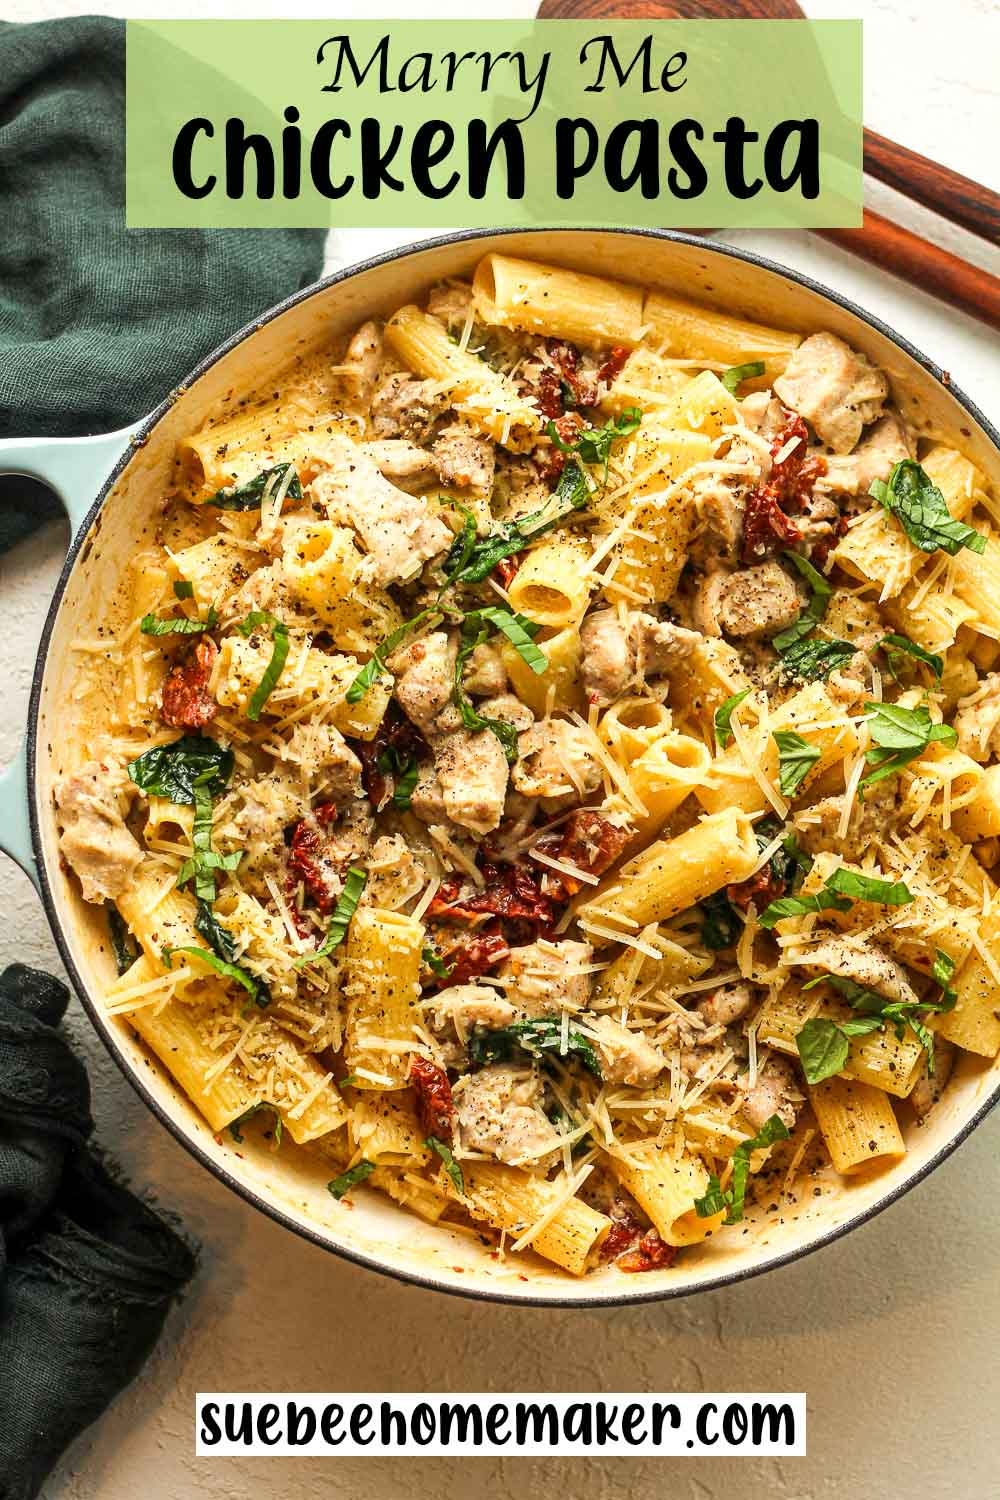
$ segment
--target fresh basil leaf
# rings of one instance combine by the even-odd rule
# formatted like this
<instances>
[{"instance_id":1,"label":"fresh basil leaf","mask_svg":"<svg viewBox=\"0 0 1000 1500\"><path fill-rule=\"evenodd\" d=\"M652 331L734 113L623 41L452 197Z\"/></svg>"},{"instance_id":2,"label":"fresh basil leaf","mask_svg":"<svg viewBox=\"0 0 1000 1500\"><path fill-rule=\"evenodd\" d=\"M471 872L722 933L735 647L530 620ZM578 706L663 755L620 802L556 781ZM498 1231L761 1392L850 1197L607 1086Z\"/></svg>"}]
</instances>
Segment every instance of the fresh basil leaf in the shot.
<instances>
[{"instance_id":1,"label":"fresh basil leaf","mask_svg":"<svg viewBox=\"0 0 1000 1500\"><path fill-rule=\"evenodd\" d=\"M446 576L449 585L478 583L486 579L499 562L524 550L535 538L552 529L589 503L591 493L583 470L574 459L564 466L556 488L544 505L535 511L503 524L495 531L475 543L460 566L456 566L463 550L461 539L456 539L446 563Z\"/></svg>"},{"instance_id":2,"label":"fresh basil leaf","mask_svg":"<svg viewBox=\"0 0 1000 1500\"><path fill-rule=\"evenodd\" d=\"M464 727L473 732L488 730L495 734L502 746L508 763L513 764L518 758L518 734L514 726L508 722L482 716L464 692L463 677L465 665L474 650L488 638L492 622L481 617L481 612L472 612L464 618L454 669L452 700L459 711Z\"/></svg>"},{"instance_id":3,"label":"fresh basil leaf","mask_svg":"<svg viewBox=\"0 0 1000 1500\"><path fill-rule=\"evenodd\" d=\"M178 947L164 947L162 951L162 961L167 969L172 968L172 957L176 952L197 958L211 967L224 978L229 979L243 987L249 995L252 1002L262 1009L270 1003L271 996L268 987L264 981L239 965L223 959L213 952L193 946L182 946Z\"/></svg>"},{"instance_id":4,"label":"fresh basil leaf","mask_svg":"<svg viewBox=\"0 0 1000 1500\"><path fill-rule=\"evenodd\" d=\"M214 796L219 794L228 782L234 766L234 752L205 736L184 736L176 740L150 749L128 764L129 778L147 795L161 796L179 805L194 804L194 783L209 770L214 773L204 784Z\"/></svg>"},{"instance_id":5,"label":"fresh basil leaf","mask_svg":"<svg viewBox=\"0 0 1000 1500\"><path fill-rule=\"evenodd\" d=\"M781 793L787 797L793 796L821 756L821 748L809 742L795 731L773 731L773 738L779 750L779 785Z\"/></svg>"},{"instance_id":6,"label":"fresh basil leaf","mask_svg":"<svg viewBox=\"0 0 1000 1500\"><path fill-rule=\"evenodd\" d=\"M326 934L321 944L313 953L299 956L295 961L295 966L299 967L327 956L342 944L347 935L349 926L367 882L368 873L360 868L351 865L347 873L342 891L330 920Z\"/></svg>"},{"instance_id":7,"label":"fresh basil leaf","mask_svg":"<svg viewBox=\"0 0 1000 1500\"><path fill-rule=\"evenodd\" d=\"M849 1053L848 1036L832 1019L813 1017L805 1022L796 1037L796 1044L807 1082L814 1085L842 1072L846 1064Z\"/></svg>"},{"instance_id":8,"label":"fresh basil leaf","mask_svg":"<svg viewBox=\"0 0 1000 1500\"><path fill-rule=\"evenodd\" d=\"M895 680L899 681L899 667L904 658L908 657L929 667L940 685L944 663L941 656L930 653L904 635L898 634L891 634L883 637L878 643L878 648L883 650L886 654L890 671Z\"/></svg>"},{"instance_id":9,"label":"fresh basil leaf","mask_svg":"<svg viewBox=\"0 0 1000 1500\"><path fill-rule=\"evenodd\" d=\"M184 635L195 635L213 629L219 621L215 607L210 607L206 619L202 620L188 618L184 616L160 618L153 614L144 615L140 623L140 632L145 635L160 636L173 634Z\"/></svg>"},{"instance_id":10,"label":"fresh basil leaf","mask_svg":"<svg viewBox=\"0 0 1000 1500\"><path fill-rule=\"evenodd\" d=\"M942 950L937 949L931 975L941 988L942 998L938 1008L943 1011L949 1011L953 1009L957 1001L957 991L951 986L950 981L955 972L956 967L955 960Z\"/></svg>"},{"instance_id":11,"label":"fresh basil leaf","mask_svg":"<svg viewBox=\"0 0 1000 1500\"><path fill-rule=\"evenodd\" d=\"M445 563L444 574L449 583L456 581L470 561L475 550L477 539L477 520L473 512L466 507L451 500L447 501L463 515L463 527L461 533L456 537Z\"/></svg>"},{"instance_id":12,"label":"fresh basil leaf","mask_svg":"<svg viewBox=\"0 0 1000 1500\"><path fill-rule=\"evenodd\" d=\"M875 479L868 492L881 504L888 514L895 516L910 541L923 552L931 553L940 550L954 556L964 548L981 555L985 551L986 537L952 517L943 494L918 462L908 459L895 464L887 481Z\"/></svg>"},{"instance_id":13,"label":"fresh basil leaf","mask_svg":"<svg viewBox=\"0 0 1000 1500\"><path fill-rule=\"evenodd\" d=\"M719 951L735 945L742 931L743 924L736 909L728 899L723 889L705 898L699 904L702 915L700 938L704 946L713 951Z\"/></svg>"},{"instance_id":14,"label":"fresh basil leaf","mask_svg":"<svg viewBox=\"0 0 1000 1500\"><path fill-rule=\"evenodd\" d=\"M179 600L193 598L194 594L193 581L181 579L173 582L173 590L175 597Z\"/></svg>"},{"instance_id":15,"label":"fresh basil leaf","mask_svg":"<svg viewBox=\"0 0 1000 1500\"><path fill-rule=\"evenodd\" d=\"M695 1210L699 1217L711 1217L727 1208L726 1226L734 1224L743 1219L746 1188L749 1175L751 1155L756 1151L765 1149L779 1140L789 1139L790 1132L776 1113L770 1117L755 1136L739 1145L732 1155L733 1170L730 1188L722 1191L718 1177L710 1176L708 1193L695 1200Z\"/></svg>"},{"instance_id":16,"label":"fresh basil leaf","mask_svg":"<svg viewBox=\"0 0 1000 1500\"><path fill-rule=\"evenodd\" d=\"M763 361L758 360L748 362L728 368L721 376L721 382L729 393L735 395L738 387L743 381L759 377L765 373L765 365Z\"/></svg>"},{"instance_id":17,"label":"fresh basil leaf","mask_svg":"<svg viewBox=\"0 0 1000 1500\"><path fill-rule=\"evenodd\" d=\"M421 625L428 620L440 618L442 611L436 608L429 608L423 610L393 631L378 647L368 662L350 684L345 695L346 701L351 704L360 702L382 674L387 672L386 659Z\"/></svg>"},{"instance_id":18,"label":"fresh basil leaf","mask_svg":"<svg viewBox=\"0 0 1000 1500\"><path fill-rule=\"evenodd\" d=\"M270 627L272 634L272 655L259 684L255 689L248 703L245 713L247 719L254 722L259 721L262 710L279 679L288 656L290 644L287 626L267 610L251 611L237 627L241 635L247 637L262 626Z\"/></svg>"},{"instance_id":19,"label":"fresh basil leaf","mask_svg":"<svg viewBox=\"0 0 1000 1500\"><path fill-rule=\"evenodd\" d=\"M490 1031L473 1031L468 1040L468 1054L471 1065L478 1068L497 1062L508 1061L517 1049L541 1056L558 1054L577 1057L591 1074L600 1080L602 1076L598 1055L592 1043L581 1033L570 1026L566 1039L566 1050L563 1054L563 1034L561 1017L539 1017L515 1022L508 1026Z\"/></svg>"},{"instance_id":20,"label":"fresh basil leaf","mask_svg":"<svg viewBox=\"0 0 1000 1500\"><path fill-rule=\"evenodd\" d=\"M449 1146L435 1136L427 1136L425 1144L441 1158L447 1173L460 1195L465 1196L465 1188L464 1179L460 1165L456 1162Z\"/></svg>"},{"instance_id":21,"label":"fresh basil leaf","mask_svg":"<svg viewBox=\"0 0 1000 1500\"><path fill-rule=\"evenodd\" d=\"M327 1184L328 1190L335 1199L340 1200L352 1188L366 1179L375 1169L375 1164L367 1159L362 1159L356 1165Z\"/></svg>"},{"instance_id":22,"label":"fresh basil leaf","mask_svg":"<svg viewBox=\"0 0 1000 1500\"><path fill-rule=\"evenodd\" d=\"M865 707L872 745L866 753L866 762L872 769L860 782L862 791L900 770L917 757L932 743L940 742L951 747L957 743L957 732L950 726L932 722L926 704L913 709L886 703L866 702Z\"/></svg>"},{"instance_id":23,"label":"fresh basil leaf","mask_svg":"<svg viewBox=\"0 0 1000 1500\"><path fill-rule=\"evenodd\" d=\"M274 1116L274 1123L273 1132L275 1149L281 1146L283 1135L283 1122L279 1111L273 1104L262 1101L252 1105L227 1126L232 1137L237 1144L244 1145L244 1138L239 1128L243 1123L262 1112L271 1112Z\"/></svg>"},{"instance_id":24,"label":"fresh basil leaf","mask_svg":"<svg viewBox=\"0 0 1000 1500\"><path fill-rule=\"evenodd\" d=\"M108 902L106 906L110 937L118 975L124 975L140 955L140 949L124 919L113 902Z\"/></svg>"},{"instance_id":25,"label":"fresh basil leaf","mask_svg":"<svg viewBox=\"0 0 1000 1500\"><path fill-rule=\"evenodd\" d=\"M413 758L402 773L395 778L391 802L395 808L401 811L409 811L412 803L412 794L420 777L420 769L416 760Z\"/></svg>"},{"instance_id":26,"label":"fresh basil leaf","mask_svg":"<svg viewBox=\"0 0 1000 1500\"><path fill-rule=\"evenodd\" d=\"M223 510L238 511L260 508L266 492L269 498L280 493L294 499L302 499L302 489L297 473L292 465L284 463L263 471L243 485L223 487L203 503Z\"/></svg>"},{"instance_id":27,"label":"fresh basil leaf","mask_svg":"<svg viewBox=\"0 0 1000 1500\"><path fill-rule=\"evenodd\" d=\"M811 637L807 639L797 639L781 652L782 667L789 673L807 681L824 680L834 671L845 665L856 654L857 646L842 640Z\"/></svg>"},{"instance_id":28,"label":"fresh basil leaf","mask_svg":"<svg viewBox=\"0 0 1000 1500\"><path fill-rule=\"evenodd\" d=\"M455 964L448 965L431 945L425 945L422 950L422 961L438 978L447 978L454 971Z\"/></svg>"},{"instance_id":29,"label":"fresh basil leaf","mask_svg":"<svg viewBox=\"0 0 1000 1500\"><path fill-rule=\"evenodd\" d=\"M738 705L744 701L751 692L752 688L747 688L726 699L714 713L714 727L717 743L721 749L727 748L732 738L731 720L733 712Z\"/></svg>"},{"instance_id":30,"label":"fresh basil leaf","mask_svg":"<svg viewBox=\"0 0 1000 1500\"><path fill-rule=\"evenodd\" d=\"M779 920L828 910L845 911L850 910L851 902L826 888L812 895L787 896L774 900L764 909L759 918L759 925L766 929L772 929Z\"/></svg>"},{"instance_id":31,"label":"fresh basil leaf","mask_svg":"<svg viewBox=\"0 0 1000 1500\"><path fill-rule=\"evenodd\" d=\"M850 871L841 867L834 871L825 882L825 889L856 900L863 900L883 905L899 906L911 903L915 898L903 881L892 882Z\"/></svg>"},{"instance_id":32,"label":"fresh basil leaf","mask_svg":"<svg viewBox=\"0 0 1000 1500\"><path fill-rule=\"evenodd\" d=\"M575 453L586 463L604 465L604 483L607 483L611 451L615 443L633 434L641 426L642 416L641 408L624 408L618 418L611 418L601 429L589 428L581 430L570 443L566 443L560 436L554 421L550 420L545 427L546 434L559 450L566 454Z\"/></svg>"}]
</instances>

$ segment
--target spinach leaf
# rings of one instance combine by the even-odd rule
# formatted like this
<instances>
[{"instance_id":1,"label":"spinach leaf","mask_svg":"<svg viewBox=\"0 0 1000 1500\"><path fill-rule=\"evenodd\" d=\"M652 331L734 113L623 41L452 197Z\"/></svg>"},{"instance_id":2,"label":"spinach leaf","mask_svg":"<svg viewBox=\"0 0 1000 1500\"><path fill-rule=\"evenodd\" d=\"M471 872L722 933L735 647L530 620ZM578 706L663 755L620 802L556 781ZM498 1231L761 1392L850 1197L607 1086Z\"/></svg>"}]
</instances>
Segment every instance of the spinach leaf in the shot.
<instances>
[{"instance_id":1,"label":"spinach leaf","mask_svg":"<svg viewBox=\"0 0 1000 1500\"><path fill-rule=\"evenodd\" d=\"M259 508L264 498L275 498L286 495L293 499L302 499L302 489L297 473L291 464L283 463L263 471L243 485L223 487L203 503L223 510L240 511Z\"/></svg>"},{"instance_id":2,"label":"spinach leaf","mask_svg":"<svg viewBox=\"0 0 1000 1500\"><path fill-rule=\"evenodd\" d=\"M367 663L349 685L345 697L347 702L353 704L361 701L382 674L387 673L386 660L416 629L428 620L439 620L443 613L439 608L433 607L422 610L395 630L380 644Z\"/></svg>"},{"instance_id":3,"label":"spinach leaf","mask_svg":"<svg viewBox=\"0 0 1000 1500\"><path fill-rule=\"evenodd\" d=\"M537 537L557 526L575 512L585 508L590 499L590 491L584 472L574 459L565 465L556 488L543 507L504 524L466 550L464 536L456 538L445 564L445 575L449 585L478 583L486 579L499 562L522 551Z\"/></svg>"},{"instance_id":4,"label":"spinach leaf","mask_svg":"<svg viewBox=\"0 0 1000 1500\"><path fill-rule=\"evenodd\" d=\"M194 594L194 588L193 583L189 580L180 579L173 583L173 591L176 598L181 600L193 598Z\"/></svg>"},{"instance_id":5,"label":"spinach leaf","mask_svg":"<svg viewBox=\"0 0 1000 1500\"><path fill-rule=\"evenodd\" d=\"M180 805L189 805L195 802L194 786L196 781L212 772L202 784L215 796L223 790L232 773L234 762L233 751L205 736L183 736L177 740L149 749L127 766L130 780L148 795L160 796Z\"/></svg>"},{"instance_id":6,"label":"spinach leaf","mask_svg":"<svg viewBox=\"0 0 1000 1500\"><path fill-rule=\"evenodd\" d=\"M779 785L781 793L787 797L793 796L822 754L821 747L811 744L795 731L774 731L772 736L779 750Z\"/></svg>"},{"instance_id":7,"label":"spinach leaf","mask_svg":"<svg viewBox=\"0 0 1000 1500\"><path fill-rule=\"evenodd\" d=\"M719 951L732 946L736 943L742 930L743 924L736 909L728 899L723 889L707 897L699 904L702 915L700 937L704 946L712 951Z\"/></svg>"},{"instance_id":8,"label":"spinach leaf","mask_svg":"<svg viewBox=\"0 0 1000 1500\"><path fill-rule=\"evenodd\" d=\"M858 647L846 641L811 637L807 639L798 639L781 652L782 665L785 671L806 681L824 680L834 671L846 664L856 653Z\"/></svg>"},{"instance_id":9,"label":"spinach leaf","mask_svg":"<svg viewBox=\"0 0 1000 1500\"><path fill-rule=\"evenodd\" d=\"M468 1039L468 1053L471 1066L478 1068L492 1063L508 1061L517 1049L541 1056L547 1055L577 1056L590 1073L600 1080L602 1076L598 1055L592 1043L581 1033L570 1026L566 1042L566 1054L562 1053L563 1036L561 1019L557 1017L540 1017L514 1022L508 1026L490 1031L474 1031Z\"/></svg>"},{"instance_id":10,"label":"spinach leaf","mask_svg":"<svg viewBox=\"0 0 1000 1500\"><path fill-rule=\"evenodd\" d=\"M952 517L943 494L918 462L908 459L895 464L887 481L876 479L868 491L883 507L887 513L896 517L910 541L920 550L930 553L940 550L955 556L963 547L980 555L985 551L986 537Z\"/></svg>"},{"instance_id":11,"label":"spinach leaf","mask_svg":"<svg viewBox=\"0 0 1000 1500\"><path fill-rule=\"evenodd\" d=\"M211 967L222 977L237 983L248 992L251 1002L264 1009L270 1002L270 992L265 982L240 965L223 959L213 952L192 946L164 947L162 951L162 959L164 966L168 969L172 968L172 957L176 952L197 958Z\"/></svg>"}]
</instances>

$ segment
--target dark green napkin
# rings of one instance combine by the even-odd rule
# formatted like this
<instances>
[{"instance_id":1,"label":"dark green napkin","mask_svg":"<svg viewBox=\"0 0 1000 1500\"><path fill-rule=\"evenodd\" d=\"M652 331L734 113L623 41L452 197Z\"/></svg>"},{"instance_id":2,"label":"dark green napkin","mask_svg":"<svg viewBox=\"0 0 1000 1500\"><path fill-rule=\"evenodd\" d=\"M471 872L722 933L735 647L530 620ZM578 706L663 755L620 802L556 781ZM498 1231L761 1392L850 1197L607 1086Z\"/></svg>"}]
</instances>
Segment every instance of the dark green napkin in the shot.
<instances>
[{"instance_id":1,"label":"dark green napkin","mask_svg":"<svg viewBox=\"0 0 1000 1500\"><path fill-rule=\"evenodd\" d=\"M0 1500L32 1500L63 1450L136 1375L156 1342L171 1303L192 1276L196 1262L190 1249L168 1224L117 1181L86 1144L93 1127L87 1074L58 1029L70 995L61 981L21 965L11 965L0 976Z\"/></svg>"},{"instance_id":2,"label":"dark green napkin","mask_svg":"<svg viewBox=\"0 0 1000 1500\"><path fill-rule=\"evenodd\" d=\"M318 277L322 266L323 230L126 230L124 219L124 22L102 16L0 26L0 437L97 433L128 425L153 408L202 356L253 316ZM0 480L0 551L21 538L58 509L37 485Z\"/></svg>"}]
</instances>

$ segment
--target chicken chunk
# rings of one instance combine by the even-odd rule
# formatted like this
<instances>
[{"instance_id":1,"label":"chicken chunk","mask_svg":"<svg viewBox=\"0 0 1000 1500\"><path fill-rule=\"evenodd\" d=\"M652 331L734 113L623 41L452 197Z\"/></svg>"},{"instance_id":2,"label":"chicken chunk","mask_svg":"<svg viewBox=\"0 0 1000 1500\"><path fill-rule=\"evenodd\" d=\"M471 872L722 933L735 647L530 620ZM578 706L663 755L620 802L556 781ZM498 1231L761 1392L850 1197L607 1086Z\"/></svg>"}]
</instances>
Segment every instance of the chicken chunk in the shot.
<instances>
[{"instance_id":1,"label":"chicken chunk","mask_svg":"<svg viewBox=\"0 0 1000 1500\"><path fill-rule=\"evenodd\" d=\"M374 390L383 350L382 335L379 326L372 320L362 325L352 337L346 349L340 374L355 401L361 405L367 405Z\"/></svg>"},{"instance_id":2,"label":"chicken chunk","mask_svg":"<svg viewBox=\"0 0 1000 1500\"><path fill-rule=\"evenodd\" d=\"M115 899L126 890L142 858L142 850L125 825L124 816L130 802L129 783L121 768L110 769L95 761L84 765L78 773L64 779L55 789L55 801L62 825L59 849L80 881L84 900L98 904Z\"/></svg>"},{"instance_id":3,"label":"chicken chunk","mask_svg":"<svg viewBox=\"0 0 1000 1500\"><path fill-rule=\"evenodd\" d=\"M298 766L314 780L328 798L338 802L346 802L362 796L361 763L341 733L334 726L317 722L309 722L295 725L286 744L283 758Z\"/></svg>"},{"instance_id":4,"label":"chicken chunk","mask_svg":"<svg viewBox=\"0 0 1000 1500\"><path fill-rule=\"evenodd\" d=\"M394 695L405 713L418 728L426 731L450 701L454 685L454 672L457 649L455 638L444 631L434 631L406 645L389 657L387 664L395 679Z\"/></svg>"},{"instance_id":5,"label":"chicken chunk","mask_svg":"<svg viewBox=\"0 0 1000 1500\"><path fill-rule=\"evenodd\" d=\"M589 1030L598 1034L595 1044L600 1056L602 1072L605 1082L613 1086L650 1087L666 1066L666 1061L658 1049L645 1037L624 1027L607 1016L600 1016L589 1021Z\"/></svg>"},{"instance_id":6,"label":"chicken chunk","mask_svg":"<svg viewBox=\"0 0 1000 1500\"><path fill-rule=\"evenodd\" d=\"M531 728L535 721L532 711L511 692L502 692L496 696L482 700L478 705L478 711L483 718L497 720L511 725L519 734Z\"/></svg>"},{"instance_id":7,"label":"chicken chunk","mask_svg":"<svg viewBox=\"0 0 1000 1500\"><path fill-rule=\"evenodd\" d=\"M804 601L794 581L777 562L770 561L730 573L720 569L706 575L699 587L694 609L694 618L706 635L723 635L744 639L768 638L795 622Z\"/></svg>"},{"instance_id":8,"label":"chicken chunk","mask_svg":"<svg viewBox=\"0 0 1000 1500\"><path fill-rule=\"evenodd\" d=\"M634 681L662 674L693 650L699 639L696 633L639 611L632 611L622 619L617 610L605 608L588 616L581 627L582 671L585 690L592 701L606 705L620 698Z\"/></svg>"},{"instance_id":9,"label":"chicken chunk","mask_svg":"<svg viewBox=\"0 0 1000 1500\"><path fill-rule=\"evenodd\" d=\"M459 1144L466 1150L484 1152L509 1165L529 1167L549 1166L558 1147L558 1136L541 1108L542 1084L537 1072L495 1065L461 1079L455 1090L456 1127Z\"/></svg>"},{"instance_id":10,"label":"chicken chunk","mask_svg":"<svg viewBox=\"0 0 1000 1500\"><path fill-rule=\"evenodd\" d=\"M976 692L960 700L952 725L958 733L958 749L982 765L1000 753L1000 672L993 672L984 677Z\"/></svg>"},{"instance_id":11,"label":"chicken chunk","mask_svg":"<svg viewBox=\"0 0 1000 1500\"><path fill-rule=\"evenodd\" d=\"M417 481L424 482L433 480L437 472L433 456L428 450L403 439L387 439L363 444L362 451L372 459L383 476L394 481Z\"/></svg>"},{"instance_id":12,"label":"chicken chunk","mask_svg":"<svg viewBox=\"0 0 1000 1500\"><path fill-rule=\"evenodd\" d=\"M496 829L502 820L508 780L508 763L500 740L490 730L474 731L461 730L447 736L437 748L435 766L446 815L452 822L482 836Z\"/></svg>"},{"instance_id":13,"label":"chicken chunk","mask_svg":"<svg viewBox=\"0 0 1000 1500\"><path fill-rule=\"evenodd\" d=\"M867 790L864 801L859 798L854 799L846 832L842 837L840 830L845 794L827 797L805 808L794 817L794 824L803 850L810 855L826 852L840 853L846 861L862 860L876 836L886 837L892 829L895 815L896 792L891 780L885 780Z\"/></svg>"},{"instance_id":14,"label":"chicken chunk","mask_svg":"<svg viewBox=\"0 0 1000 1500\"><path fill-rule=\"evenodd\" d=\"M281 768L240 788L239 808L234 817L217 828L216 844L225 852L240 849L244 852L239 867L240 880L254 895L269 895L266 876L279 877L285 852L284 830L309 813L309 802L299 778Z\"/></svg>"},{"instance_id":15,"label":"chicken chunk","mask_svg":"<svg viewBox=\"0 0 1000 1500\"><path fill-rule=\"evenodd\" d=\"M865 355L855 352L842 340L826 331L808 337L792 355L783 373L774 383L775 394L789 407L810 423L821 440L837 454L848 454L858 442L864 428L879 417L889 392L888 378Z\"/></svg>"},{"instance_id":16,"label":"chicken chunk","mask_svg":"<svg viewBox=\"0 0 1000 1500\"><path fill-rule=\"evenodd\" d=\"M426 884L426 872L408 846L404 838L397 833L378 837L371 848L367 862L368 878L362 898L363 904L389 910L398 910L405 902L418 894Z\"/></svg>"},{"instance_id":17,"label":"chicken chunk","mask_svg":"<svg viewBox=\"0 0 1000 1500\"><path fill-rule=\"evenodd\" d=\"M934 1037L934 1076L928 1074L927 1058L913 1088L908 1096L908 1100L919 1121L923 1121L941 1097L953 1071L956 1053L956 1046L939 1036Z\"/></svg>"},{"instance_id":18,"label":"chicken chunk","mask_svg":"<svg viewBox=\"0 0 1000 1500\"><path fill-rule=\"evenodd\" d=\"M788 1059L772 1054L759 1072L752 1088L747 1088L742 1101L742 1113L751 1130L756 1133L775 1113L790 1130L794 1126L798 1110L805 1101L792 1063Z\"/></svg>"},{"instance_id":19,"label":"chicken chunk","mask_svg":"<svg viewBox=\"0 0 1000 1500\"><path fill-rule=\"evenodd\" d=\"M463 677L463 688L468 695L493 698L505 692L508 681L501 648L491 642L483 642L475 647L465 666Z\"/></svg>"},{"instance_id":20,"label":"chicken chunk","mask_svg":"<svg viewBox=\"0 0 1000 1500\"><path fill-rule=\"evenodd\" d=\"M729 1026L742 1019L749 1011L753 1002L750 986L745 983L734 983L722 987L698 1003L696 1009L709 1026Z\"/></svg>"},{"instance_id":21,"label":"chicken chunk","mask_svg":"<svg viewBox=\"0 0 1000 1500\"><path fill-rule=\"evenodd\" d=\"M602 780L601 767L590 752L587 732L568 720L546 719L535 724L519 736L519 757L513 768L512 779L515 790L526 796L541 799L543 807L550 811L579 802L597 790Z\"/></svg>"},{"instance_id":22,"label":"chicken chunk","mask_svg":"<svg viewBox=\"0 0 1000 1500\"><path fill-rule=\"evenodd\" d=\"M492 1031L507 1026L516 1018L516 1009L489 985L461 984L442 989L434 996L429 1014L432 1026L436 1032L446 1033L450 1028L463 1043L471 1030L478 1025Z\"/></svg>"},{"instance_id":23,"label":"chicken chunk","mask_svg":"<svg viewBox=\"0 0 1000 1500\"><path fill-rule=\"evenodd\" d=\"M433 424L445 409L446 400L431 381L418 379L408 372L396 372L389 375L379 384L372 397L370 413L372 430L376 438L404 438L417 442L426 439Z\"/></svg>"},{"instance_id":24,"label":"chicken chunk","mask_svg":"<svg viewBox=\"0 0 1000 1500\"><path fill-rule=\"evenodd\" d=\"M902 966L874 943L866 942L848 943L845 939L835 938L820 943L798 962L806 963L818 972L824 972L848 979L885 997L891 1001L912 1004L918 1003L918 997L911 985Z\"/></svg>"},{"instance_id":25,"label":"chicken chunk","mask_svg":"<svg viewBox=\"0 0 1000 1500\"><path fill-rule=\"evenodd\" d=\"M527 1019L565 1009L576 1011L585 1009L589 1000L591 984L590 966L594 952L589 944L572 940L542 941L512 949L499 974L505 997L515 1008L520 1018Z\"/></svg>"},{"instance_id":26,"label":"chicken chunk","mask_svg":"<svg viewBox=\"0 0 1000 1500\"><path fill-rule=\"evenodd\" d=\"M331 519L339 523L349 522L357 532L368 554L361 566L360 576L381 586L414 578L424 563L450 546L453 534L424 498L400 490L382 475L372 457L362 447L336 435L324 442L321 455L326 466L312 483L311 492L327 509Z\"/></svg>"},{"instance_id":27,"label":"chicken chunk","mask_svg":"<svg viewBox=\"0 0 1000 1500\"><path fill-rule=\"evenodd\" d=\"M495 450L491 441L479 435L466 423L457 422L443 428L432 447L433 460L442 483L468 489L478 496L488 497L492 489L495 475Z\"/></svg>"},{"instance_id":28,"label":"chicken chunk","mask_svg":"<svg viewBox=\"0 0 1000 1500\"><path fill-rule=\"evenodd\" d=\"M877 479L887 479L894 465L914 456L907 432L900 418L893 412L886 412L874 424L850 454L830 456L826 461L826 471L817 481L818 488L856 497L866 496L873 481Z\"/></svg>"}]
</instances>

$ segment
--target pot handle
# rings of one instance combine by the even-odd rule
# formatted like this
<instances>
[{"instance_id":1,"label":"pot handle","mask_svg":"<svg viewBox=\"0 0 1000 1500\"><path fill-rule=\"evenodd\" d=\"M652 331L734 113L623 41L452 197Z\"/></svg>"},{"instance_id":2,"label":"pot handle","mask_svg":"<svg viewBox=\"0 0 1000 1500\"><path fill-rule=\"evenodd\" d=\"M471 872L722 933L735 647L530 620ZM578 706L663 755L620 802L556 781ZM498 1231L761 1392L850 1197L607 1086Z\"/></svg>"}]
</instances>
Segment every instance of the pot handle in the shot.
<instances>
[{"instance_id":1,"label":"pot handle","mask_svg":"<svg viewBox=\"0 0 1000 1500\"><path fill-rule=\"evenodd\" d=\"M54 491L68 514L73 535L79 531L107 477L140 428L141 423L110 433L74 438L37 438L0 440L0 475L23 474L40 480ZM25 746L22 742L13 760L0 773L0 850L10 856L39 888L30 830Z\"/></svg>"}]
</instances>

